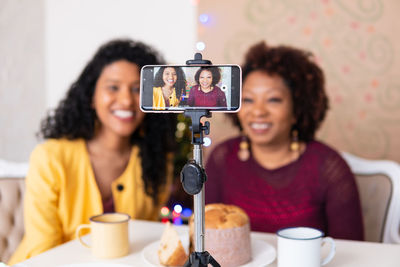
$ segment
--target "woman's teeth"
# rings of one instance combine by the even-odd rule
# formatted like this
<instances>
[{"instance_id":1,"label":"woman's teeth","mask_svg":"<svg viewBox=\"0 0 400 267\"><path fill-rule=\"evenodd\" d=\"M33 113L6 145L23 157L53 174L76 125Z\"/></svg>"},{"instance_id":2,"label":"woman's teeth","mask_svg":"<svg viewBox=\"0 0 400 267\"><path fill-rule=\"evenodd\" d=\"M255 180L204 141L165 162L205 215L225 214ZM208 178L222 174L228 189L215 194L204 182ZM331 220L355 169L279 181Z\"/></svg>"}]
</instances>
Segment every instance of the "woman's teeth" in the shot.
<instances>
[{"instance_id":1,"label":"woman's teeth","mask_svg":"<svg viewBox=\"0 0 400 267\"><path fill-rule=\"evenodd\" d=\"M251 123L250 126L252 129L259 130L264 130L270 128L271 124L269 123Z\"/></svg>"},{"instance_id":2,"label":"woman's teeth","mask_svg":"<svg viewBox=\"0 0 400 267\"><path fill-rule=\"evenodd\" d=\"M125 119L125 118L129 118L133 116L133 111L123 110L114 110L113 113L115 116Z\"/></svg>"}]
</instances>

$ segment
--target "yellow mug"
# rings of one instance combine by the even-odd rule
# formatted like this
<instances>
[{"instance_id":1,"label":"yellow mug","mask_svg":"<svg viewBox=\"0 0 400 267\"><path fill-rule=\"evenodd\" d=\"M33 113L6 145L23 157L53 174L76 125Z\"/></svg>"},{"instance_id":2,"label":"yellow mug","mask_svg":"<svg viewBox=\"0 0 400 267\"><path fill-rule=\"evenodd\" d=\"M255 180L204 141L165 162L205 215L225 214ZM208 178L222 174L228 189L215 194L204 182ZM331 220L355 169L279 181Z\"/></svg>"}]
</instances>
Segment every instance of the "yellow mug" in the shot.
<instances>
[{"instance_id":1,"label":"yellow mug","mask_svg":"<svg viewBox=\"0 0 400 267\"><path fill-rule=\"evenodd\" d=\"M81 244L86 247L90 248L94 256L100 258L113 258L125 256L129 253L129 238L128 225L130 218L129 214L121 213L106 213L90 217L90 224L80 224L76 230L76 234ZM86 228L89 228L91 232L91 246L83 241L80 234L81 230Z\"/></svg>"}]
</instances>

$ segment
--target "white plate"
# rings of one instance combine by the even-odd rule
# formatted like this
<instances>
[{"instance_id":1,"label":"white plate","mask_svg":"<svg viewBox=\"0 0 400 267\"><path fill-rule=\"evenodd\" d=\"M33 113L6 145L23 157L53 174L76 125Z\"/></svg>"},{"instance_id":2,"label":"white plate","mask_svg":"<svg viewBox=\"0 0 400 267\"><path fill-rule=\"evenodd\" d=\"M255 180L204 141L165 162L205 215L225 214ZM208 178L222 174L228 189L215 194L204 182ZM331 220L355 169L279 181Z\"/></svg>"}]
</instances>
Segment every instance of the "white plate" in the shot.
<instances>
[{"instance_id":1,"label":"white plate","mask_svg":"<svg viewBox=\"0 0 400 267\"><path fill-rule=\"evenodd\" d=\"M89 263L85 263L69 264L57 266L58 267L132 267L129 265L113 263L97 262L91 262Z\"/></svg>"},{"instance_id":2,"label":"white plate","mask_svg":"<svg viewBox=\"0 0 400 267\"><path fill-rule=\"evenodd\" d=\"M252 256L252 260L248 263L244 265L241 265L241 267L258 267L267 266L275 260L276 254L275 248L265 241L257 239L252 238L251 240ZM145 247L142 251L142 256L145 261L149 264L153 266L158 266L156 267L163 266L159 262L158 256L157 252L159 247L159 241L155 241ZM183 239L181 238L184 248L188 247L188 242L187 238Z\"/></svg>"}]
</instances>

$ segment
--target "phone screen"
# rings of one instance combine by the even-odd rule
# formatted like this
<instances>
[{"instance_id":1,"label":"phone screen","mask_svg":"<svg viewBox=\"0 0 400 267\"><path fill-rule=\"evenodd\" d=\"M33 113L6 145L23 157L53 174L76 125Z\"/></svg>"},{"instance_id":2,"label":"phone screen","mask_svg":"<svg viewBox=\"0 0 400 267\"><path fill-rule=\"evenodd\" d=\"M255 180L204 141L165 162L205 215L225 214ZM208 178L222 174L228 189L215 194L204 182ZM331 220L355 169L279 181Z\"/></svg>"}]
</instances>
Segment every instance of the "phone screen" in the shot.
<instances>
[{"instance_id":1,"label":"phone screen","mask_svg":"<svg viewBox=\"0 0 400 267\"><path fill-rule=\"evenodd\" d=\"M147 65L142 68L141 73L140 102L141 109L145 112L183 112L186 110L196 110L204 109L212 111L229 112L235 112L239 110L241 102L241 68L237 65L160 65L162 66Z\"/></svg>"}]
</instances>

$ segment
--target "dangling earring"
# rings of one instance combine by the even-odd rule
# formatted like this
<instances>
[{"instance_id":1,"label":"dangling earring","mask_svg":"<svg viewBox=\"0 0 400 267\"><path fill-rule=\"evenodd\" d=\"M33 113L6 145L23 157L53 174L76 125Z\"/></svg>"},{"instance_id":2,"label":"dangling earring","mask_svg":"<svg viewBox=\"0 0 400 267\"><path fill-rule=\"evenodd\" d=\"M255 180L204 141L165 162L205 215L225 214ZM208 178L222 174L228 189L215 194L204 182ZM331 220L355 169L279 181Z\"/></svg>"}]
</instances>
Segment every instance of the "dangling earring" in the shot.
<instances>
[{"instance_id":1,"label":"dangling earring","mask_svg":"<svg viewBox=\"0 0 400 267\"><path fill-rule=\"evenodd\" d=\"M242 135L242 138L239 145L238 158L242 161L246 161L248 160L250 156L249 145L248 138L244 135Z\"/></svg>"},{"instance_id":2,"label":"dangling earring","mask_svg":"<svg viewBox=\"0 0 400 267\"><path fill-rule=\"evenodd\" d=\"M290 145L290 150L294 152L298 152L300 149L300 144L298 138L298 132L295 128L292 132L292 141Z\"/></svg>"}]
</instances>

